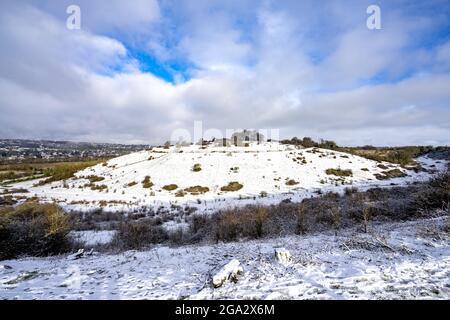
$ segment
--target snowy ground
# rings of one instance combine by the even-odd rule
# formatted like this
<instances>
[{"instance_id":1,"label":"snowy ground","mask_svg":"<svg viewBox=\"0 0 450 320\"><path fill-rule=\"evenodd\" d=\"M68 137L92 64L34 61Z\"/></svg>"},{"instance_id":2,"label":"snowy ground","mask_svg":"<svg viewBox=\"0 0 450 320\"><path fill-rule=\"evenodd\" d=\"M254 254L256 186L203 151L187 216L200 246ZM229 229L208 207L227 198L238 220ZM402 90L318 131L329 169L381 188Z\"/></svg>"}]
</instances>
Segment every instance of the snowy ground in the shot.
<instances>
[{"instance_id":1,"label":"snowy ground","mask_svg":"<svg viewBox=\"0 0 450 320\"><path fill-rule=\"evenodd\" d=\"M355 186L361 189L378 186L403 185L428 179L431 171L438 171L446 168L446 162L424 157L417 159L429 172L415 172L390 163L382 163L345 153L316 148L302 149L273 142L260 144L250 143L250 147L217 147L209 146L204 149L197 145L170 149L156 148L126 155L77 173L76 178L63 182L56 182L43 186L33 186L37 181L27 181L10 186L10 188L24 188L30 192L21 195L29 197L36 196L45 201L56 201L67 209L83 211L101 207L108 211L129 211L150 208L154 210L159 208L196 207L202 212L215 211L220 208L258 203L263 205L279 203L283 198L297 201L315 194L318 190L342 192L346 187ZM386 180L377 180L376 175L397 168L408 176ZM344 178L326 174L326 169L352 169L352 176ZM192 186L208 187L207 193L194 195L187 192L180 196L181 191ZM243 188L234 192L225 192L220 189L233 181L241 183ZM104 180L93 183L98 186L105 185L105 190L90 190L88 176L95 176ZM147 175L152 183L151 188L144 188L142 183ZM177 189L170 191L164 190L163 186L175 184ZM192 171L195 164L199 164L202 171L196 172Z\"/></svg>"},{"instance_id":2,"label":"snowy ground","mask_svg":"<svg viewBox=\"0 0 450 320\"><path fill-rule=\"evenodd\" d=\"M117 231L111 230L87 230L85 231L72 231L69 235L73 240L77 242L82 243L86 246L93 246L107 244L111 242L116 232Z\"/></svg>"},{"instance_id":3,"label":"snowy ground","mask_svg":"<svg viewBox=\"0 0 450 320\"><path fill-rule=\"evenodd\" d=\"M131 251L116 255L97 254L70 261L66 256L47 258L27 258L0 262L0 299L231 299L235 298L250 299L410 299L450 299L450 235L444 226L450 224L450 216L407 222L376 225L372 227L369 235L351 230L304 236L294 236L276 239L235 243L174 248L159 247L143 252ZM217 270L232 259L239 259L245 271L237 283L228 283L214 290L210 280ZM293 260L284 266L273 258L275 248L283 247L290 251Z\"/></svg>"}]
</instances>

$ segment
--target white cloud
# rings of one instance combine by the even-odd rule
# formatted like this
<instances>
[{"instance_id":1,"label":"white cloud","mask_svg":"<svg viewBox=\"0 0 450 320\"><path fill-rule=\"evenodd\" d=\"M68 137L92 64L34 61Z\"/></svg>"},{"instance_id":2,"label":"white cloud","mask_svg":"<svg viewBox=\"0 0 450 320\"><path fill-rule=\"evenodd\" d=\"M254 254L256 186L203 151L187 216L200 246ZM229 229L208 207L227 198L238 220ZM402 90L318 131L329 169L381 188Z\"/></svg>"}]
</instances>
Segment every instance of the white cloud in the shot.
<instances>
[{"instance_id":1,"label":"white cloud","mask_svg":"<svg viewBox=\"0 0 450 320\"><path fill-rule=\"evenodd\" d=\"M155 1L141 1L136 4L118 0L108 7L81 2L82 6L101 15L104 8L110 8L110 16L87 21L89 28L74 32L65 28L65 22L48 3L38 8L31 4L6 3L0 13L0 39L3 49L0 55L0 136L124 142L163 142L171 136L172 131L180 127L192 130L194 120L203 120L205 128L280 128L282 136L303 135L333 139L346 144L417 144L422 143L449 144L450 130L449 92L450 76L443 67L448 60L448 43L428 51L422 49L404 54L405 48L411 45L411 28L394 27L376 35L358 27L350 28L358 19L351 19L327 44L319 43L322 36L312 35L304 21L314 24L314 19L301 10L296 14L297 3L288 3L284 9L274 3L264 3L255 8L228 1L223 7L204 2L200 5L182 4L175 21L169 20ZM148 32L145 26L161 23L152 27L159 32L143 42L164 59L176 59L181 55L196 66L190 71L192 79L174 84L138 70L136 61L129 58L125 45L111 36L99 35L109 30L123 28L133 35ZM411 61L419 62L415 67L434 66L400 80L393 80L411 65ZM361 79L368 79L387 70L388 82L359 84ZM334 6L328 5L323 7L331 19L344 19ZM253 14L253 20L243 26L237 23L234 9L247 18ZM178 23L182 27L162 31L160 27ZM311 56L311 50L320 48L315 54L324 55L317 59ZM110 19L113 13L120 14L119 20ZM167 33L175 35L173 39L164 39Z\"/></svg>"}]
</instances>

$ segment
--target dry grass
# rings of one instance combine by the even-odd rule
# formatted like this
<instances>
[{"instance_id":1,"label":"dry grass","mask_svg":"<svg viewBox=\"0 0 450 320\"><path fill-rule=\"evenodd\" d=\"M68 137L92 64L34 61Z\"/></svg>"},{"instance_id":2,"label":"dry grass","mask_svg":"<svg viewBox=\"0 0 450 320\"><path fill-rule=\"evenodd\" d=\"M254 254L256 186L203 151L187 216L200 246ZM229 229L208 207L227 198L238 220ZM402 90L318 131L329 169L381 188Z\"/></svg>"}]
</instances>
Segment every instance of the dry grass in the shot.
<instances>
[{"instance_id":1,"label":"dry grass","mask_svg":"<svg viewBox=\"0 0 450 320\"><path fill-rule=\"evenodd\" d=\"M68 163L62 163L54 164L54 166L44 169L43 172L44 176L48 178L39 183L39 185L44 185L52 182L64 180L68 179L73 178L75 173L102 162L102 161L98 160L93 161L80 162Z\"/></svg>"}]
</instances>

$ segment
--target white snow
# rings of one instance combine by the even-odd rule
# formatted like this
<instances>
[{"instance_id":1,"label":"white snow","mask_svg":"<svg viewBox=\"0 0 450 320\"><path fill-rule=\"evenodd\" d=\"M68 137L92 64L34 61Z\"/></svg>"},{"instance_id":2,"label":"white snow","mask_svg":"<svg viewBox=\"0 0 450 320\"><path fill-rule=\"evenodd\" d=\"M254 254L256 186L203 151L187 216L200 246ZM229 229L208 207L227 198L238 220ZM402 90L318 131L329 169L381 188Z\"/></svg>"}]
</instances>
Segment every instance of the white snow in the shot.
<instances>
[{"instance_id":1,"label":"white snow","mask_svg":"<svg viewBox=\"0 0 450 320\"><path fill-rule=\"evenodd\" d=\"M277 203L284 199L297 201L315 194L318 190L342 192L345 187L356 186L361 189L376 186L385 186L411 183L429 178L431 173L423 172L415 173L390 163L381 163L391 169L397 168L409 175L406 177L380 181L374 175L385 171L378 167L379 162L348 154L329 150L315 148L303 149L274 142L261 144L251 143L249 147L217 147L209 146L204 149L196 144L185 147L157 148L134 153L110 160L104 165L100 164L77 173L75 179L70 179L66 184L70 188L64 188L64 182L55 182L48 185L33 187L34 181L19 183L13 187L29 189L29 193L23 195L28 197L37 196L45 201L55 201L68 209L86 211L101 207L109 211L121 211L125 212L145 208L157 209L161 207L169 209L184 206L196 207L202 212L214 211L220 208L254 203L265 204ZM422 157L417 160L427 168L435 170L443 170L446 166L446 161L437 161L426 157ZM209 188L208 192L198 195L187 194L178 198L176 192L192 186L200 186ZM343 179L324 173L329 168L351 169L354 176ZM107 186L107 190L95 191L85 185L90 182L85 178L93 175L105 178L95 184ZM244 186L236 192L223 192L220 188L235 180ZM146 176L150 176L153 186L149 189L143 188L142 182ZM172 191L163 190L163 186L174 184L179 187ZM201 171L195 173L192 169L195 164L201 164ZM299 184L288 185L290 179ZM133 181L137 184L129 186Z\"/></svg>"},{"instance_id":2,"label":"white snow","mask_svg":"<svg viewBox=\"0 0 450 320\"><path fill-rule=\"evenodd\" d=\"M237 259L233 259L225 265L213 276L212 283L214 288L217 288L221 286L228 280L237 280L238 276L242 274L243 273L243 269L240 263Z\"/></svg>"},{"instance_id":3,"label":"white snow","mask_svg":"<svg viewBox=\"0 0 450 320\"><path fill-rule=\"evenodd\" d=\"M284 248L276 248L275 251L275 257L278 262L285 265L289 263L290 262L292 257L291 256L290 252Z\"/></svg>"},{"instance_id":4,"label":"white snow","mask_svg":"<svg viewBox=\"0 0 450 320\"><path fill-rule=\"evenodd\" d=\"M107 244L111 242L116 232L115 230L87 230L85 231L74 231L70 232L69 236L74 240L82 243L86 246L91 246L102 245Z\"/></svg>"},{"instance_id":5,"label":"white snow","mask_svg":"<svg viewBox=\"0 0 450 320\"><path fill-rule=\"evenodd\" d=\"M450 299L450 236L442 226L450 224L450 216L438 218L398 223L372 225L368 234L362 234L354 229L304 236L293 236L276 239L200 246L190 246L175 248L159 247L143 252L131 251L115 255L95 254L71 261L64 256L47 258L26 258L0 262L0 299L256 299ZM236 283L227 282L215 290L211 283L211 277L219 268L233 259L238 259L245 271ZM287 265L280 264L273 257L275 248L284 248L292 254L291 262Z\"/></svg>"}]
</instances>

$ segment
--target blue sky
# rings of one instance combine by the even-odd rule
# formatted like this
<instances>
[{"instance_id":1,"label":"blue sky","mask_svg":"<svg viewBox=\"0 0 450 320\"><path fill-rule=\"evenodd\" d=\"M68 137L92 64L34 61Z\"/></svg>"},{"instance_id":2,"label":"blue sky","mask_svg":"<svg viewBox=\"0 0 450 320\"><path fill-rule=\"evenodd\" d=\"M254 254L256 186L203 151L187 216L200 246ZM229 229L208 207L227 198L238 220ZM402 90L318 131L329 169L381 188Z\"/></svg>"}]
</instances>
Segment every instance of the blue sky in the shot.
<instances>
[{"instance_id":1,"label":"blue sky","mask_svg":"<svg viewBox=\"0 0 450 320\"><path fill-rule=\"evenodd\" d=\"M98 141L155 143L167 140L178 129L192 130L194 121L203 121L203 127L220 130L245 128L278 129L282 137L297 136L331 139L345 145L450 144L450 3L445 0L417 1L365 1L231 0L227 1L135 0L58 1L6 0L0 4L0 40L6 49L0 53L0 137L18 137ZM81 7L81 30L68 30L65 25L68 16L65 10L71 3ZM366 8L373 3L381 8L382 30L368 30Z\"/></svg>"}]
</instances>

